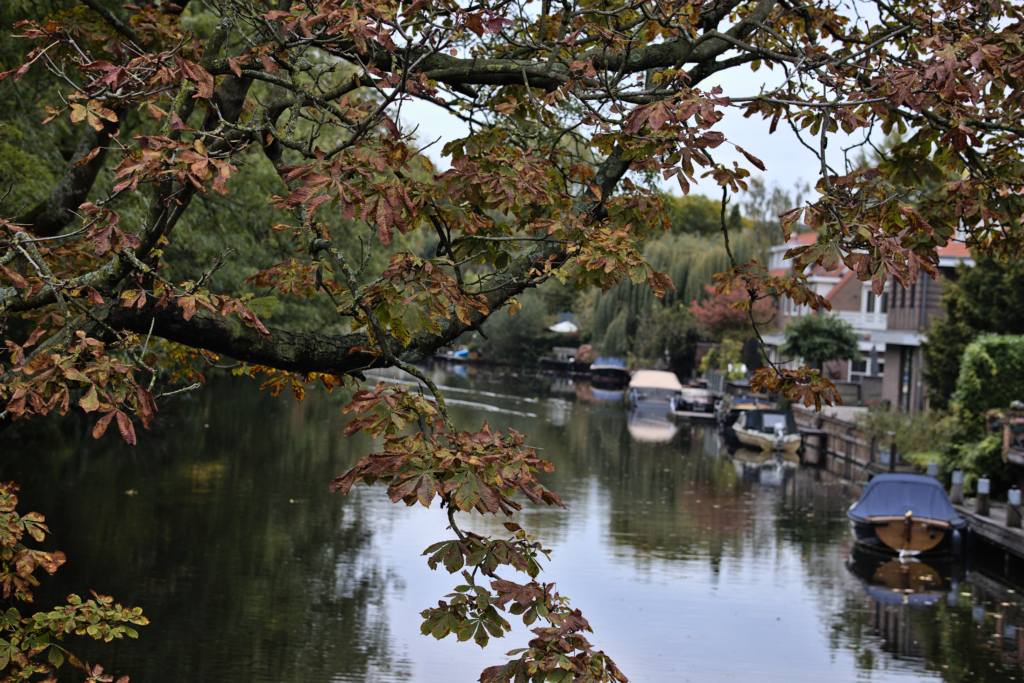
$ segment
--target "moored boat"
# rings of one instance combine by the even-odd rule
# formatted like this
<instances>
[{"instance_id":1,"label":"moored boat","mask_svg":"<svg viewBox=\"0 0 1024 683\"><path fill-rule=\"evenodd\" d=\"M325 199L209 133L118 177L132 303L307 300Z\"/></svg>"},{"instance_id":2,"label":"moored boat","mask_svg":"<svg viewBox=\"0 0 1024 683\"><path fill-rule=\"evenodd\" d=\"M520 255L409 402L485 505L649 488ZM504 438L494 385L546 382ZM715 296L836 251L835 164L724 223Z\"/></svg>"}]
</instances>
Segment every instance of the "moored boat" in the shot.
<instances>
[{"instance_id":1,"label":"moored boat","mask_svg":"<svg viewBox=\"0 0 1024 683\"><path fill-rule=\"evenodd\" d=\"M672 372L652 370L637 370L630 380L627 395L627 400L630 405L636 406L642 403L664 403L666 408L673 398L679 394L683 388L676 375Z\"/></svg>"},{"instance_id":2,"label":"moored boat","mask_svg":"<svg viewBox=\"0 0 1024 683\"><path fill-rule=\"evenodd\" d=\"M849 508L847 515L850 520L855 540L865 546L907 555L923 553L941 553L962 554L969 529L966 521L956 512L941 484L931 477L915 474L888 473L875 476L865 487L860 499Z\"/></svg>"},{"instance_id":3,"label":"moored boat","mask_svg":"<svg viewBox=\"0 0 1024 683\"><path fill-rule=\"evenodd\" d=\"M732 427L738 441L746 446L767 451L782 451L786 453L796 453L803 442L791 412L775 409L753 409L740 412Z\"/></svg>"},{"instance_id":4,"label":"moored boat","mask_svg":"<svg viewBox=\"0 0 1024 683\"><path fill-rule=\"evenodd\" d=\"M625 360L617 357L598 357L590 366L589 370L591 379L591 384L596 388L611 390L625 388L630 382L630 374L627 369Z\"/></svg>"},{"instance_id":5,"label":"moored boat","mask_svg":"<svg viewBox=\"0 0 1024 683\"><path fill-rule=\"evenodd\" d=\"M715 397L713 392L707 388L690 386L681 387L680 393L673 398L672 403L672 409L677 411L694 412L701 412L711 414L714 412L715 402Z\"/></svg>"},{"instance_id":6,"label":"moored boat","mask_svg":"<svg viewBox=\"0 0 1024 683\"><path fill-rule=\"evenodd\" d=\"M716 417L721 432L727 445L732 448L740 447L740 443L733 428L738 416L745 411L759 409L771 409L775 407L774 403L762 399L743 396L737 397L726 395L718 404L716 408Z\"/></svg>"}]
</instances>

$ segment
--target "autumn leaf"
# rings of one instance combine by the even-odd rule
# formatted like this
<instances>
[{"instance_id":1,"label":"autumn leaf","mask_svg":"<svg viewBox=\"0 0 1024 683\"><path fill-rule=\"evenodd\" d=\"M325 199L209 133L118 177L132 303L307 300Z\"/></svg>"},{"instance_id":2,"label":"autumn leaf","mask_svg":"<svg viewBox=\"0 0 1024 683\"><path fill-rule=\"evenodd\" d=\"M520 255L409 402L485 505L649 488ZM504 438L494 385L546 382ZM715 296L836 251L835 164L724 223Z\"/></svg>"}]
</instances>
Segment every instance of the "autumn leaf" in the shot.
<instances>
[{"instance_id":1,"label":"autumn leaf","mask_svg":"<svg viewBox=\"0 0 1024 683\"><path fill-rule=\"evenodd\" d=\"M120 410L115 411L118 427L122 437L127 444L134 446L136 443L136 437L133 425L129 416Z\"/></svg>"},{"instance_id":2,"label":"autumn leaf","mask_svg":"<svg viewBox=\"0 0 1024 683\"><path fill-rule=\"evenodd\" d=\"M194 83L197 89L196 98L209 99L213 97L214 93L214 77L200 65L183 58L181 64L182 73Z\"/></svg>"},{"instance_id":3,"label":"autumn leaf","mask_svg":"<svg viewBox=\"0 0 1024 683\"><path fill-rule=\"evenodd\" d=\"M98 395L97 387L93 384L79 402L79 405L86 413L95 411L100 409L100 401Z\"/></svg>"},{"instance_id":4,"label":"autumn leaf","mask_svg":"<svg viewBox=\"0 0 1024 683\"><path fill-rule=\"evenodd\" d=\"M97 131L102 131L104 127L103 121L107 121L113 123L117 123L118 119L117 115L111 110L103 106L100 102L90 99L84 106L75 102L70 104L71 112L70 118L72 122L80 122L84 120Z\"/></svg>"}]
</instances>

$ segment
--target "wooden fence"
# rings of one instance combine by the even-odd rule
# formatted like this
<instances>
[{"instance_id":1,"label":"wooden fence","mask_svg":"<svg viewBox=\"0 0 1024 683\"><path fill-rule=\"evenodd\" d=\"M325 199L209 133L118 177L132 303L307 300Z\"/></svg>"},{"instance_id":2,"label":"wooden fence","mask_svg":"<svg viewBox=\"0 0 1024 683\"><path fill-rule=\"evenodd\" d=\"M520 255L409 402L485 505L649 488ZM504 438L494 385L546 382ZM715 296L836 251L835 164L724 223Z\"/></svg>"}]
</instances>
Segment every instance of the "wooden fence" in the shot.
<instances>
[{"instance_id":1,"label":"wooden fence","mask_svg":"<svg viewBox=\"0 0 1024 683\"><path fill-rule=\"evenodd\" d=\"M890 470L890 444L866 436L857 424L811 411L795 409L794 416L798 427L804 434L804 462L821 467L836 475L855 482L866 481L874 473ZM903 470L897 459L894 469Z\"/></svg>"}]
</instances>

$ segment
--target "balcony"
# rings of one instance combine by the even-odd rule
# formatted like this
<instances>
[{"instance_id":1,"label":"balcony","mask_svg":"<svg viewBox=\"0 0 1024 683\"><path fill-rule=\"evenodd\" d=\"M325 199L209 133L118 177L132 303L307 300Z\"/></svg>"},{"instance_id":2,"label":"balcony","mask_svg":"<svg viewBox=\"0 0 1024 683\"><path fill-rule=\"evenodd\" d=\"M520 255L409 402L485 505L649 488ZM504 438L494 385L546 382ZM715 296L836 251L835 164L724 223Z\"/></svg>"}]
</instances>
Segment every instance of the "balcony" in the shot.
<instances>
[{"instance_id":1,"label":"balcony","mask_svg":"<svg viewBox=\"0 0 1024 683\"><path fill-rule=\"evenodd\" d=\"M841 318L851 324L856 331L881 331L887 329L887 322L888 314L879 312L849 311L836 311L835 313Z\"/></svg>"}]
</instances>

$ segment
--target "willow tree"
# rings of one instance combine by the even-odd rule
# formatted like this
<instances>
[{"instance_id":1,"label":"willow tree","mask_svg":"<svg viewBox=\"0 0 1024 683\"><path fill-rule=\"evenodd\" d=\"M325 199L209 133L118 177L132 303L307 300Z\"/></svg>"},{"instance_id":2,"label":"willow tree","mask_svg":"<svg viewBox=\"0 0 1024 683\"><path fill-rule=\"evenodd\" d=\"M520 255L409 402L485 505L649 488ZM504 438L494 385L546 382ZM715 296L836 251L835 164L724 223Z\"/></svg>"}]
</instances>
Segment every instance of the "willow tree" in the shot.
<instances>
[{"instance_id":1,"label":"willow tree","mask_svg":"<svg viewBox=\"0 0 1024 683\"><path fill-rule=\"evenodd\" d=\"M0 322L10 357L0 383L4 422L80 409L96 416L97 438L113 425L129 443L155 416L165 377L187 377L189 365L221 353L301 395L305 383L359 381L366 369L393 365L414 374L433 392L430 398L381 386L356 392L351 427L384 437L384 447L332 484L337 489L383 480L393 501L428 504L439 497L458 538L430 548L430 562L455 571L473 564L454 597L425 612L424 632L485 641L507 629L504 612L547 623L510 663L484 671L483 680L622 680L621 672L582 638L588 623L546 584L535 581L540 544L510 521L510 538L490 539L459 529L455 512L513 513L517 489L533 502L561 504L533 475L546 467L515 431L462 431L452 423L440 391L411 363L493 316L515 312L517 294L552 278L605 289L626 278L662 294L673 282L641 258L641 240L666 226L662 203L639 180L658 175L686 191L700 176L733 193L743 190L750 168L766 166L718 129L727 112L763 121L765 134L789 134L821 157L816 200L784 215L783 228L799 220L821 232L818 243L789 252L798 266L845 264L880 292L890 278L903 286L937 267L937 251L962 227L971 246L1003 256L1022 249L1022 20L1020 4L998 0L794 2L787 0L542 0L538 3L368 0L247 1L118 4L110 0L83 0L83 4L15 24L25 58L1 76L13 91L46 73L55 87L43 89L46 121L78 132L59 177L26 211L5 204L0 229ZM264 262L241 283L213 276L230 256L191 265L188 277L169 280L161 257L188 233L177 229L210 195L243 191L250 159L271 163L280 181L269 197L277 217L261 228L291 240L293 256ZM797 278L776 279L757 263L735 263L717 277L719 291L742 288L751 299L785 293L797 302L828 307ZM467 125L470 134L443 146L449 169L433 169L406 114L415 100ZM275 296L304 298L340 317L350 332L304 332L268 323ZM905 134L874 166L858 168L829 162L845 134L877 130ZM768 368L752 382L813 403L832 397L832 386L813 372ZM708 87L708 79L737 69L777 75L761 89ZM423 256L398 249L398 236L419 231L436 235L436 252ZM939 189L913 205L904 200L923 177L937 181ZM726 165L715 158L722 146L734 146L749 163ZM504 564L529 574L524 584L496 577ZM386 266L370 271L376 253L391 251ZM335 229L338 219L356 222L358 234ZM182 23L202 9L211 21Z\"/></svg>"}]
</instances>

